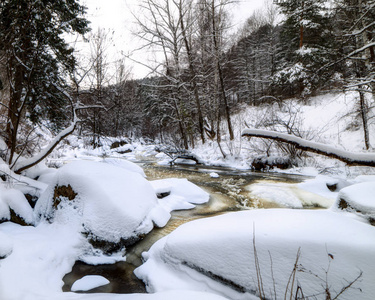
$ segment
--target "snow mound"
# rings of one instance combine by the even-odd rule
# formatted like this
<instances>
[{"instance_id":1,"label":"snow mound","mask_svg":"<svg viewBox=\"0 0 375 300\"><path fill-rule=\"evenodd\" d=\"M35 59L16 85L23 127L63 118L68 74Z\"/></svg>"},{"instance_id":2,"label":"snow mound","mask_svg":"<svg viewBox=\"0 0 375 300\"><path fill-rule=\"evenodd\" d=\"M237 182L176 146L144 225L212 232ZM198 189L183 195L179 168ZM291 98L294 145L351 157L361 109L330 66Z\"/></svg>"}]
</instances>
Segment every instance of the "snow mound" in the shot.
<instances>
[{"instance_id":1,"label":"snow mound","mask_svg":"<svg viewBox=\"0 0 375 300\"><path fill-rule=\"evenodd\" d=\"M15 217L21 218L20 222L27 224L34 224L34 216L33 211L30 205L22 192L16 189L12 189L0 188L0 220L11 220L11 210L15 215Z\"/></svg>"},{"instance_id":2,"label":"snow mound","mask_svg":"<svg viewBox=\"0 0 375 300\"><path fill-rule=\"evenodd\" d=\"M340 191L334 206L334 208L339 209L346 211L352 212L359 213L363 215L368 218L371 218L374 223L375 221L375 182L371 181L364 181L364 182L352 185L345 188Z\"/></svg>"},{"instance_id":3,"label":"snow mound","mask_svg":"<svg viewBox=\"0 0 375 300\"><path fill-rule=\"evenodd\" d=\"M106 285L110 283L110 281L104 277L99 275L87 275L78 280L74 282L70 290L74 292L79 291L88 291L92 289Z\"/></svg>"},{"instance_id":4,"label":"snow mound","mask_svg":"<svg viewBox=\"0 0 375 300\"><path fill-rule=\"evenodd\" d=\"M372 299L375 289L373 282L375 271L370 261L375 261L375 228L349 215L336 213L329 210L316 211L279 209L236 212L190 222L179 227L169 235L155 243L148 252L143 255L145 263L135 270L135 274L146 283L149 292L157 292L174 289L186 289L216 293L232 299L249 299L257 292L258 282L254 251L256 250L266 298L274 299L273 290L274 284L277 295L284 295L288 284L288 279L294 266L299 248L301 254L298 261L298 269L295 282L300 285L305 296L318 295L323 292L326 285L330 287L331 295L336 296L349 282L356 281L340 297L340 299ZM362 273L360 280L354 281Z\"/></svg>"},{"instance_id":5,"label":"snow mound","mask_svg":"<svg viewBox=\"0 0 375 300\"><path fill-rule=\"evenodd\" d=\"M168 179L156 180L150 182L154 189L157 194L168 194L168 196L164 197L159 201L162 206L170 211L178 209L189 209L195 206L191 204L201 204L205 203L209 201L209 194L196 185L190 182L187 179L169 178Z\"/></svg>"},{"instance_id":6,"label":"snow mound","mask_svg":"<svg viewBox=\"0 0 375 300\"><path fill-rule=\"evenodd\" d=\"M67 164L58 170L54 179L38 201L35 210L38 220L48 220L60 223L76 222L78 230L86 232L97 239L116 243L123 239L133 238L140 234L146 233L152 229L151 220L144 224L147 215L157 204L157 199L154 190L147 180L139 174L109 164L86 161L78 161Z\"/></svg>"}]
</instances>

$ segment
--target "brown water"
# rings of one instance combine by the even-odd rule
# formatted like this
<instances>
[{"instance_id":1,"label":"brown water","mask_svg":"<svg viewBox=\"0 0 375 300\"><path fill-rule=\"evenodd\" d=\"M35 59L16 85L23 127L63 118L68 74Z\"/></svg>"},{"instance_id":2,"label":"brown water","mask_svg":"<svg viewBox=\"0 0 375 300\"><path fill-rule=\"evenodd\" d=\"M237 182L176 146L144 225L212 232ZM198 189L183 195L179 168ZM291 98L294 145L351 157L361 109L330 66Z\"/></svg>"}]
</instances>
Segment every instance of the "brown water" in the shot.
<instances>
[{"instance_id":1,"label":"brown water","mask_svg":"<svg viewBox=\"0 0 375 300\"><path fill-rule=\"evenodd\" d=\"M71 272L63 278L64 283L63 291L70 291L72 284L77 280L87 275L99 275L103 276L109 280L111 284L88 291L90 293L146 293L144 283L137 279L133 273L134 269L142 264L142 259L141 254L149 249L156 241L170 233L179 226L190 221L201 218L210 217L229 212L243 210L261 208L271 208L280 207L278 204L256 199L249 193L246 187L255 182L259 182L263 180L272 181L279 183L283 182L292 183L301 182L305 177L294 175L284 175L268 173L258 173L242 171L237 171L224 168L215 168L191 166L164 167L146 163L143 167L148 180L152 180L168 178L186 178L210 193L210 199L208 203L196 206L196 208L189 210L181 210L172 212L172 217L166 226L162 228L156 228L149 233L145 238L126 250L126 262L119 262L115 264L91 266L79 261L75 264ZM212 178L208 173L215 172L219 174L219 178Z\"/></svg>"}]
</instances>

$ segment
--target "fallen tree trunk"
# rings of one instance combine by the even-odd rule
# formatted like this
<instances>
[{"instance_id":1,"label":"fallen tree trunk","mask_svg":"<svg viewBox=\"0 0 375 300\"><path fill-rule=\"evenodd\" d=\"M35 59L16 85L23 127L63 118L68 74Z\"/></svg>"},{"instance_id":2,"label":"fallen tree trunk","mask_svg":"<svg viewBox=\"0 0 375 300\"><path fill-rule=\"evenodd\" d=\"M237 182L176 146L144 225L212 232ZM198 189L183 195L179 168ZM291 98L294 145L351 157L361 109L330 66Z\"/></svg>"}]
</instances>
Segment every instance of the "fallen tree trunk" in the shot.
<instances>
[{"instance_id":1,"label":"fallen tree trunk","mask_svg":"<svg viewBox=\"0 0 375 300\"><path fill-rule=\"evenodd\" d=\"M246 129L242 131L242 136L255 137L269 139L287 143L293 145L299 149L316 153L343 161L349 165L354 165L375 167L375 153L355 153L343 150L324 144L305 140L301 138L287 134L282 133L273 131L254 129Z\"/></svg>"}]
</instances>

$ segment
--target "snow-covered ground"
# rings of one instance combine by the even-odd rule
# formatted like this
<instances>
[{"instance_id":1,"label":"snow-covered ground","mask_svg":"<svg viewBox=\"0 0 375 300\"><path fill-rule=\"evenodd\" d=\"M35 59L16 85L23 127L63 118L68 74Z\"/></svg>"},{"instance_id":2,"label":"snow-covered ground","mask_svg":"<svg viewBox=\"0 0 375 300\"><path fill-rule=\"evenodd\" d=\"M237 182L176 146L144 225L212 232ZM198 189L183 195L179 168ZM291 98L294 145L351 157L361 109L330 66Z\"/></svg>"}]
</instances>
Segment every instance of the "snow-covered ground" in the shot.
<instances>
[{"instance_id":1,"label":"snow-covered ground","mask_svg":"<svg viewBox=\"0 0 375 300\"><path fill-rule=\"evenodd\" d=\"M256 294L260 292L273 299L282 299L287 290L295 292L299 286L306 297L313 295L318 299L326 299L327 290L334 297L347 287L337 299L373 299L375 276L375 270L371 262L375 261L375 227L370 225L374 217L374 198L375 173L372 168L347 167L336 160L313 156L305 159L304 164L282 172L304 174L315 177L299 184L277 184L264 181L254 183L246 188L252 196L267 199L289 208L238 212L188 223L182 226L155 244L144 256L145 263L135 271L152 294L139 295L89 294L61 293L63 276L70 271L75 261L79 259L92 264L111 263L126 259L126 249L110 254L100 249L94 249L87 237L116 243L120 240L128 240L149 232L152 228L165 226L171 216L171 211L179 209L192 209L197 205L208 201L209 195L185 179L171 179L148 181L142 169L130 161L149 159L168 164L169 157L156 151L156 146L137 141L111 149L112 140L103 141L103 147L92 149L86 146L84 140L73 136L48 159L48 164L62 167L57 170L40 166L30 169L22 176L10 172L6 165L0 163L0 170L11 179L5 183L0 183L0 220L9 220L13 212L31 226L21 226L8 221L0 224L0 300L77 299L164 299L257 299ZM260 121L276 115L285 120L293 118L307 138L352 152L363 152L363 134L350 112L355 105L355 94L332 94L313 98L307 105L296 107L294 101L286 101L283 107L245 107L243 111L232 117L237 136L234 142L227 142L225 135L221 146L228 155L225 160L215 141L198 146L191 151L206 164L248 169L251 161L266 146L262 140L241 138L240 134L247 125L256 128L263 128ZM75 289L84 290L106 283L106 278L88 277L76 283ZM34 210L29 206L24 194L40 197ZM316 210L289 209L316 206L327 208ZM208 177L220 179L219 173L211 172ZM375 130L371 130L370 142L375 139ZM296 263L295 276L288 280Z\"/></svg>"}]
</instances>

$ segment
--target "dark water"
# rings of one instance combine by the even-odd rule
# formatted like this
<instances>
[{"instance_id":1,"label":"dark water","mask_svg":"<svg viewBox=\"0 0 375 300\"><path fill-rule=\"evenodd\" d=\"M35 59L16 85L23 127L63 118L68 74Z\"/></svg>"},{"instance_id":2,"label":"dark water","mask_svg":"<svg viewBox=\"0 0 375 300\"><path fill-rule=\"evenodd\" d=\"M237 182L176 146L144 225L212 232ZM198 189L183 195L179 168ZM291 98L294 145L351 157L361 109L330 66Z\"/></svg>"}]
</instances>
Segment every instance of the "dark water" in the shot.
<instances>
[{"instance_id":1,"label":"dark water","mask_svg":"<svg viewBox=\"0 0 375 300\"><path fill-rule=\"evenodd\" d=\"M86 293L145 293L146 289L142 281L138 280L133 273L134 269L142 264L141 253L147 251L158 240L171 232L179 226L189 221L201 218L209 217L229 212L249 209L254 208L254 202L248 192L246 192L245 187L254 182L258 182L264 180L285 183L297 183L303 181L307 177L296 175L289 175L273 173L267 173L244 171L240 171L227 168L203 167L199 166L181 165L171 167L167 166L157 166L151 163L141 164L147 176L148 180L152 180L168 178L186 178L210 193L210 201L191 210L182 210L172 212L172 218L164 228L156 228L140 241L126 250L126 262L120 262L108 265L100 265L92 266L79 261L75 264L71 272L63 278L64 283L63 291L70 291L72 284L77 280L87 275L100 275L108 279L110 283L104 286L93 289ZM264 208L279 207L278 204L262 203L260 207ZM219 178L213 178L209 175L212 172L219 174Z\"/></svg>"}]
</instances>

